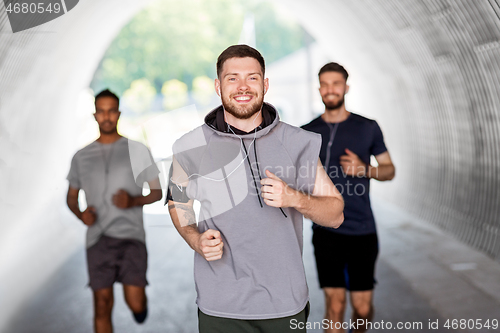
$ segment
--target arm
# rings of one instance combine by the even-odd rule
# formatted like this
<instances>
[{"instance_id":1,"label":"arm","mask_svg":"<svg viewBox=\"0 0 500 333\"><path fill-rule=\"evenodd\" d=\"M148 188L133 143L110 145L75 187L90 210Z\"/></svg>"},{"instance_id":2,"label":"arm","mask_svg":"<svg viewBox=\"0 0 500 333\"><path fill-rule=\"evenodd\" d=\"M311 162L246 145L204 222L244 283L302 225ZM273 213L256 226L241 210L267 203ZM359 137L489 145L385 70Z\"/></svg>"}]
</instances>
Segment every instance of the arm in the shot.
<instances>
[{"instance_id":1,"label":"arm","mask_svg":"<svg viewBox=\"0 0 500 333\"><path fill-rule=\"evenodd\" d=\"M114 205L120 208L124 209L136 206L141 206L145 205L150 204L159 200L162 198L162 194L160 182L158 178L156 178L153 180L148 182L150 189L150 193L146 196L140 195L135 197L131 196L123 189L118 191L113 197L113 201Z\"/></svg>"},{"instance_id":2,"label":"arm","mask_svg":"<svg viewBox=\"0 0 500 333\"><path fill-rule=\"evenodd\" d=\"M388 151L383 153L375 156L376 161L377 159L378 166L376 167L368 165L367 176L369 178L373 178L382 181L392 180L395 175L395 167L392 162L390 155Z\"/></svg>"},{"instance_id":3,"label":"arm","mask_svg":"<svg viewBox=\"0 0 500 333\"><path fill-rule=\"evenodd\" d=\"M343 169L346 174L355 177L363 177L372 178L380 181L384 181L393 179L395 175L395 168L393 164L388 151L375 156L378 163L377 167L366 164L354 153L350 149L345 149L346 155L341 156L340 163Z\"/></svg>"},{"instance_id":4,"label":"arm","mask_svg":"<svg viewBox=\"0 0 500 333\"><path fill-rule=\"evenodd\" d=\"M78 197L80 189L76 189L71 187L68 188L67 199L67 204L69 208L75 215L79 219L85 224L89 226L93 225L96 220L96 212L94 207L90 206L83 212L80 211L78 203Z\"/></svg>"},{"instance_id":5,"label":"arm","mask_svg":"<svg viewBox=\"0 0 500 333\"><path fill-rule=\"evenodd\" d=\"M168 207L170 216L175 227L179 233L190 247L198 253L208 261L212 261L221 259L223 251L223 242L219 231L209 229L203 233L200 233L197 226L195 213L193 209L193 200L191 199L187 202L179 202L174 198L168 201ZM188 184L188 177L174 157L171 177L177 185L182 187L185 192Z\"/></svg>"},{"instance_id":6,"label":"arm","mask_svg":"<svg viewBox=\"0 0 500 333\"><path fill-rule=\"evenodd\" d=\"M266 169L266 175L270 178L266 178L261 181L262 186L261 190L264 201L267 205L275 207L291 207L296 209L306 217L318 224L327 227L338 228L344 220L343 212L344 204L342 197L326 173L321 163L318 158L317 170L314 188L312 195L307 194L293 189L275 175Z\"/></svg>"}]
</instances>

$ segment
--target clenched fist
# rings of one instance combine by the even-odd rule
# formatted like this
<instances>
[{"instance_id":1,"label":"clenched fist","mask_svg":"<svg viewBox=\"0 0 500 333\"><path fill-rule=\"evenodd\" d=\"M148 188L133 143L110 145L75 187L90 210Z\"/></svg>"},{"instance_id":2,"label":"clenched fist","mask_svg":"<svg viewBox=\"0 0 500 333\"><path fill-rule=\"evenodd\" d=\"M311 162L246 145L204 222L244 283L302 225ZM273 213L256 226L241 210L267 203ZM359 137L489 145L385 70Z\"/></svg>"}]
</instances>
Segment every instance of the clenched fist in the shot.
<instances>
[{"instance_id":1,"label":"clenched fist","mask_svg":"<svg viewBox=\"0 0 500 333\"><path fill-rule=\"evenodd\" d=\"M367 172L367 166L355 153L348 149L345 149L346 155L342 155L340 158L340 163L343 170L345 174L354 177L365 177Z\"/></svg>"},{"instance_id":2,"label":"clenched fist","mask_svg":"<svg viewBox=\"0 0 500 333\"><path fill-rule=\"evenodd\" d=\"M223 252L223 244L221 236L219 231L209 229L200 235L195 249L200 255L201 255L208 261L213 261L221 259Z\"/></svg>"},{"instance_id":3,"label":"clenched fist","mask_svg":"<svg viewBox=\"0 0 500 333\"><path fill-rule=\"evenodd\" d=\"M83 213L82 211L81 219L85 225L90 226L92 226L95 222L97 217L95 208L93 206L89 206Z\"/></svg>"},{"instance_id":4,"label":"clenched fist","mask_svg":"<svg viewBox=\"0 0 500 333\"><path fill-rule=\"evenodd\" d=\"M123 209L129 208L133 206L133 199L125 190L121 189L117 192L117 193L113 195L112 200L113 204L117 207Z\"/></svg>"}]
</instances>

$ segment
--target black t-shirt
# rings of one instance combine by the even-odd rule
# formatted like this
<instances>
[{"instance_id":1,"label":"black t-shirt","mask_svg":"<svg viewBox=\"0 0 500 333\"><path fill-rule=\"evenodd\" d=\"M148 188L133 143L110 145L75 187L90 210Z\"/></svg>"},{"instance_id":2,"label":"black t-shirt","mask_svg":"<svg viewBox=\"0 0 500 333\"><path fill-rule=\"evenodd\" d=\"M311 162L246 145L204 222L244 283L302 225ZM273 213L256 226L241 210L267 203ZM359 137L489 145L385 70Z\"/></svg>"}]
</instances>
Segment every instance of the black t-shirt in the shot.
<instances>
[{"instance_id":1,"label":"black t-shirt","mask_svg":"<svg viewBox=\"0 0 500 333\"><path fill-rule=\"evenodd\" d=\"M319 157L332 181L343 196L345 204L344 211L344 223L337 229L325 228L333 232L351 235L364 235L376 232L375 223L370 203L369 192L370 182L368 178L349 176L345 174L340 165L340 156L346 155L345 148L355 153L364 163L369 164L371 155L375 156L387 151L381 130L376 121L351 113L345 121L338 123L326 123L320 116L303 126L303 129L321 134L322 138L322 144ZM314 223L313 228L321 227ZM327 148L331 146L329 154ZM328 155L330 161L326 161Z\"/></svg>"}]
</instances>

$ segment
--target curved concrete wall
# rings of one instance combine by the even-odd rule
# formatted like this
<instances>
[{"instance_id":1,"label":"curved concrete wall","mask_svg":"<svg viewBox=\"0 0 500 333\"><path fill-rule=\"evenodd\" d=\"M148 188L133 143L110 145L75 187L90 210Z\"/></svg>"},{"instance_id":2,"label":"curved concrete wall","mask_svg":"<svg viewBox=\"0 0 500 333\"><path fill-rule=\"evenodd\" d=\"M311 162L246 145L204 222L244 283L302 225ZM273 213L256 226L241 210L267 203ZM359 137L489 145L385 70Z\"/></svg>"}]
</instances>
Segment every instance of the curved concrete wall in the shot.
<instances>
[{"instance_id":1,"label":"curved concrete wall","mask_svg":"<svg viewBox=\"0 0 500 333\"><path fill-rule=\"evenodd\" d=\"M401 1L395 0L353 1L347 0L324 0L306 4L299 1L292 2L291 6L304 26L335 59L356 70L351 85L364 91L357 96L363 96L366 110L361 110L380 121L390 150L398 168L395 182L376 186L377 193L425 219L437 224L470 244L483 250L498 260L500 256L500 175L499 161L500 113L499 87L500 79L500 9L496 1L446 0Z\"/></svg>"},{"instance_id":2,"label":"curved concrete wall","mask_svg":"<svg viewBox=\"0 0 500 333\"><path fill-rule=\"evenodd\" d=\"M66 175L69 168L68 162L75 151L79 125L83 117L76 112L79 94L89 83L98 64L109 44L122 27L147 1L108 1L84 0L66 14L41 26L13 34L9 24L3 2L0 3L0 263L0 308L4 309L0 315L0 328L22 303L39 288L60 264L79 247L83 246L84 229L68 212L64 206L67 187Z\"/></svg>"},{"instance_id":3,"label":"curved concrete wall","mask_svg":"<svg viewBox=\"0 0 500 333\"><path fill-rule=\"evenodd\" d=\"M499 159L500 55L499 51L500 9L494 0L431 0L411 1L389 0L336 0L294 1L275 0L289 8L332 58L344 64L350 70L353 95L362 99L363 110L355 110L377 119L383 128L388 146L398 168L396 181L376 186L377 193L425 219L433 222L496 258L500 258L499 213L500 177ZM61 256L78 238L61 219L59 210L67 185L64 179L74 150L79 117L74 111L79 90L87 86L98 63L110 41L130 17L148 2L126 0L84 0L66 15L39 27L12 35L2 2L0 7L0 167L0 253L12 254L0 257L0 267L7 269L41 256ZM37 256L27 250L26 242L39 250Z\"/></svg>"}]
</instances>

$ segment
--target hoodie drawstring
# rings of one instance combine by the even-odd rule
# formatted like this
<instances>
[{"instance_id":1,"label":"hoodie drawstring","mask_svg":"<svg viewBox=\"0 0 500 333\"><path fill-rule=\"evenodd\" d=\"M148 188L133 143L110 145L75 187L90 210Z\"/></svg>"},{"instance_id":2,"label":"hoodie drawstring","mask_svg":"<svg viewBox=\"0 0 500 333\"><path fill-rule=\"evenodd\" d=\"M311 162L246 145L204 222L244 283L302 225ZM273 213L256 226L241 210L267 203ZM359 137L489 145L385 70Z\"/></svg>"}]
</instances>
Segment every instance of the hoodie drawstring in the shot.
<instances>
[{"instance_id":1,"label":"hoodie drawstring","mask_svg":"<svg viewBox=\"0 0 500 333\"><path fill-rule=\"evenodd\" d=\"M251 165L250 159L249 159L247 150L243 140L242 139L243 146L248 164L252 175L252 178L254 182L255 189L261 208L263 207L262 201L261 200L260 195L257 189L257 185L252 166ZM257 167L258 175L261 182L262 180L261 173L257 156L256 147L256 141L254 141L254 154ZM287 218L287 216L281 207L280 206L280 211L281 211L285 218Z\"/></svg>"},{"instance_id":2,"label":"hoodie drawstring","mask_svg":"<svg viewBox=\"0 0 500 333\"><path fill-rule=\"evenodd\" d=\"M254 184L255 189L261 208L263 207L262 201L261 200L260 195L257 189L257 185L254 174L253 169L251 165L251 163L249 159L247 150L243 139L242 141L242 145L244 149L246 157L252 176L252 177ZM254 143L254 148L255 146L255 141ZM257 166L258 168L258 163ZM260 178L260 173L259 176Z\"/></svg>"}]
</instances>

